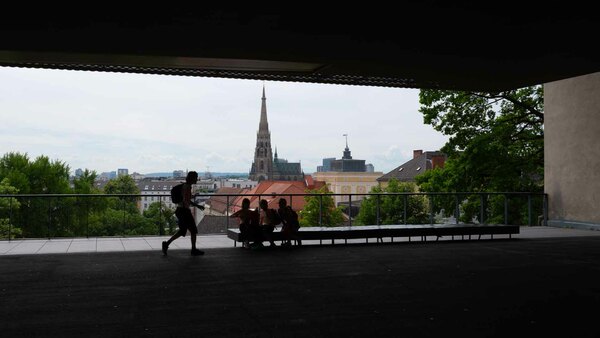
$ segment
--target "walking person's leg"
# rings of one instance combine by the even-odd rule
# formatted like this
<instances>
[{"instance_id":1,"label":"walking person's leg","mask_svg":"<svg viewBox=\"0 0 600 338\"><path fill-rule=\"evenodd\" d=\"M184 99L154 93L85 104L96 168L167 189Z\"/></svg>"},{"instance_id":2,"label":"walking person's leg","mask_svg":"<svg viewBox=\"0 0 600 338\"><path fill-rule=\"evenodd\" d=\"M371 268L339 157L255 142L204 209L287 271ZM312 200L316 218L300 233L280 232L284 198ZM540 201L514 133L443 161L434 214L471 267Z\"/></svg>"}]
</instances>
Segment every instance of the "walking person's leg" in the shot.
<instances>
[{"instance_id":1,"label":"walking person's leg","mask_svg":"<svg viewBox=\"0 0 600 338\"><path fill-rule=\"evenodd\" d=\"M178 238L185 235L186 230L185 225L185 218L182 212L182 209L178 208L177 207L175 214L177 218L178 227L179 227L178 231L173 235L172 235L170 239L162 242L162 251L164 255L167 255L168 248L171 243Z\"/></svg>"},{"instance_id":2,"label":"walking person's leg","mask_svg":"<svg viewBox=\"0 0 600 338\"><path fill-rule=\"evenodd\" d=\"M197 227L195 223L195 220L191 212L191 210L187 209L187 216L186 214L187 221L186 219L187 228L190 232L191 250L191 254L195 256L202 255L204 254L204 252L200 250L198 250L196 246L197 232Z\"/></svg>"}]
</instances>

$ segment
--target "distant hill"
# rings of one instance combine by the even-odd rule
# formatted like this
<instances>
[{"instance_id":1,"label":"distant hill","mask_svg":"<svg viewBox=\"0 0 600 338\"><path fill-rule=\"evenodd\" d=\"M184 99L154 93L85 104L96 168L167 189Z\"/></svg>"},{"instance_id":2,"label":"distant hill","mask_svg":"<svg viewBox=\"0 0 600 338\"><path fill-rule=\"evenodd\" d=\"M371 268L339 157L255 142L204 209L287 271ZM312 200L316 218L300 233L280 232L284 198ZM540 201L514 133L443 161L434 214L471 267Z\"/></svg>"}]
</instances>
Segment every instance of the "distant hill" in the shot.
<instances>
[{"instance_id":1,"label":"distant hill","mask_svg":"<svg viewBox=\"0 0 600 338\"><path fill-rule=\"evenodd\" d=\"M222 172L211 172L210 174L214 177L236 177L247 178L249 173ZM155 173L150 173L142 174L146 177L173 177L173 173L171 172L157 172ZM200 177L204 177L205 173L206 172L199 172Z\"/></svg>"}]
</instances>

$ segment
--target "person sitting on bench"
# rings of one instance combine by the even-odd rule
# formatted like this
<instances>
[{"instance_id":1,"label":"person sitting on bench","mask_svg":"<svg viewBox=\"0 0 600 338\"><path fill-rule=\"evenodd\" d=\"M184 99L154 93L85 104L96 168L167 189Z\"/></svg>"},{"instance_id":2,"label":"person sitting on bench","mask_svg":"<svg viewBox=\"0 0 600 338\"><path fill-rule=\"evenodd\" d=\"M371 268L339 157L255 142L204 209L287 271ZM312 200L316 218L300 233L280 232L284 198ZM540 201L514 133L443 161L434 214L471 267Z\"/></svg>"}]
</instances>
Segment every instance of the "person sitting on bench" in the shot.
<instances>
[{"instance_id":1,"label":"person sitting on bench","mask_svg":"<svg viewBox=\"0 0 600 338\"><path fill-rule=\"evenodd\" d=\"M291 246L291 240L296 240L299 246L301 242L298 238L298 231L300 227L297 213L289 206L287 204L287 200L284 198L280 198L279 202L279 206L278 213L280 217L282 224L282 233L284 240L282 246Z\"/></svg>"},{"instance_id":2,"label":"person sitting on bench","mask_svg":"<svg viewBox=\"0 0 600 338\"><path fill-rule=\"evenodd\" d=\"M250 210L250 201L247 197L242 200L242 208L231 215L231 217L235 217L239 218L239 227L243 240L243 247L246 248L257 247L262 246L262 233L261 229L259 225L259 214L257 210ZM251 245L249 239L253 239L253 243Z\"/></svg>"}]
</instances>

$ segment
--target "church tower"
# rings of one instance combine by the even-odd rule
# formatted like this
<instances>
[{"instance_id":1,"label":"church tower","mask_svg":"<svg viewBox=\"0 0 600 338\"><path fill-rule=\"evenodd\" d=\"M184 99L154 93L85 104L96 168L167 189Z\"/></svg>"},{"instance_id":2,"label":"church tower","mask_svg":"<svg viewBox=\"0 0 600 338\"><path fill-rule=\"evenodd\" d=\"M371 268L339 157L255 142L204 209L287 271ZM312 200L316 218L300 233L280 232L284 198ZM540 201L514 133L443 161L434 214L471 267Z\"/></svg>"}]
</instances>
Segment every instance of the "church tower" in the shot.
<instances>
[{"instance_id":1,"label":"church tower","mask_svg":"<svg viewBox=\"0 0 600 338\"><path fill-rule=\"evenodd\" d=\"M271 144L270 132L268 126L266 104L265 88L263 84L263 92L262 99L261 114L255 150L254 159L249 175L249 179L258 181L267 180L273 180L273 158Z\"/></svg>"}]
</instances>

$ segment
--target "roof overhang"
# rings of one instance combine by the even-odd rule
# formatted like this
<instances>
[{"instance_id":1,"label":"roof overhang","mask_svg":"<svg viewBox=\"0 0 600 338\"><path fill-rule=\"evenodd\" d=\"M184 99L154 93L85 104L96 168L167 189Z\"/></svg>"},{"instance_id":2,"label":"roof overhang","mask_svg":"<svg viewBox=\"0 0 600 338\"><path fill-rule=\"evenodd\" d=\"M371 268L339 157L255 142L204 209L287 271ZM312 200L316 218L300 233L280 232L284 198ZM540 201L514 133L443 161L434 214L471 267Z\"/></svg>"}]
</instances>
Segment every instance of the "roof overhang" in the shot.
<instances>
[{"instance_id":1,"label":"roof overhang","mask_svg":"<svg viewBox=\"0 0 600 338\"><path fill-rule=\"evenodd\" d=\"M494 91L518 88L600 71L600 53L597 47L597 35L600 29L597 13L587 5L547 4L534 9L503 2L502 7L482 6L474 7L454 2L450 5L411 1L399 3L400 9L389 7L365 8L352 6L325 8L247 8L225 9L208 5L200 9L131 10L99 9L80 14L51 8L46 11L8 13L1 23L0 65L22 67L159 74L396 87Z\"/></svg>"}]
</instances>

